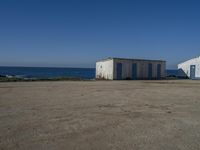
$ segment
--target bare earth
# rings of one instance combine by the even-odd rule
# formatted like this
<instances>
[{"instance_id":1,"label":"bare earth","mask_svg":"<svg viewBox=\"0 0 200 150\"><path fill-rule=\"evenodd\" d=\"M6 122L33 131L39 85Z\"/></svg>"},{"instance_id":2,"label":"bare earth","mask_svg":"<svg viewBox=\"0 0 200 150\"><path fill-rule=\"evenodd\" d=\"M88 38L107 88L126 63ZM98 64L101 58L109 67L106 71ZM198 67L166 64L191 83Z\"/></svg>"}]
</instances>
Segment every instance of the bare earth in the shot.
<instances>
[{"instance_id":1,"label":"bare earth","mask_svg":"<svg viewBox=\"0 0 200 150\"><path fill-rule=\"evenodd\" d=\"M0 83L0 149L3 150L95 150L200 150L200 81L190 81L184 80L182 81L78 81L56 82L28 82L6 83Z\"/></svg>"}]
</instances>

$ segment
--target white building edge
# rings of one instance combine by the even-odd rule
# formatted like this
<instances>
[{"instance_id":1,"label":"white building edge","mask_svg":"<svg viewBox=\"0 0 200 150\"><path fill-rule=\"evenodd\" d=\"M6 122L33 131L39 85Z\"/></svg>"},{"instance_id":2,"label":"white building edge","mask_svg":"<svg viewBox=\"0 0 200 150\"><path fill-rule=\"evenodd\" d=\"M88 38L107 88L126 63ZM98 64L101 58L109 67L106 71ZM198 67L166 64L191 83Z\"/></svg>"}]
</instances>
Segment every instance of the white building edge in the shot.
<instances>
[{"instance_id":1,"label":"white building edge","mask_svg":"<svg viewBox=\"0 0 200 150\"><path fill-rule=\"evenodd\" d=\"M178 68L179 72L182 72L179 74L184 74L186 76L191 79L200 79L200 56L199 56L195 58L193 58L191 59L186 61L179 64L178 63Z\"/></svg>"}]
</instances>

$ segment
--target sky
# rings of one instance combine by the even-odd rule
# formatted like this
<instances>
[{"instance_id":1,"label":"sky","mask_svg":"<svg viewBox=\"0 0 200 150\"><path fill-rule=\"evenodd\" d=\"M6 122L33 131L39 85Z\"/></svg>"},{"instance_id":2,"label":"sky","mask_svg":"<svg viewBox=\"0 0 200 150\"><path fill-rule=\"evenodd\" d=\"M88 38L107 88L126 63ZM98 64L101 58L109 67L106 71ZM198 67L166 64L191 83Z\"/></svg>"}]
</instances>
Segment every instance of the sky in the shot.
<instances>
[{"instance_id":1,"label":"sky","mask_svg":"<svg viewBox=\"0 0 200 150\"><path fill-rule=\"evenodd\" d=\"M109 57L152 59L162 59L167 61L167 69L173 69L177 68L177 64L186 60L200 55L200 1L188 0L64 0L0 0L0 66L28 66L69 67L95 67L95 61Z\"/></svg>"}]
</instances>

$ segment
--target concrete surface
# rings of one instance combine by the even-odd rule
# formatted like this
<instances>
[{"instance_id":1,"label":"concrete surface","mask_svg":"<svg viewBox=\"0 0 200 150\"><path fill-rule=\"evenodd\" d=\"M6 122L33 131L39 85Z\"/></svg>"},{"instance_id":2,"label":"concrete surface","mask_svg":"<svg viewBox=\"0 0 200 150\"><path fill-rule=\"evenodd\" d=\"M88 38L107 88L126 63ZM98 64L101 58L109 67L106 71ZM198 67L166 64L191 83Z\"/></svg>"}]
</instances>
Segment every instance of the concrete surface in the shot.
<instances>
[{"instance_id":1,"label":"concrete surface","mask_svg":"<svg viewBox=\"0 0 200 150\"><path fill-rule=\"evenodd\" d=\"M113 74L114 68L113 70L114 64L113 59L109 59L111 60L107 60L96 62L96 79L107 79L111 80L115 79L113 78Z\"/></svg>"},{"instance_id":2,"label":"concrete surface","mask_svg":"<svg viewBox=\"0 0 200 150\"><path fill-rule=\"evenodd\" d=\"M186 81L99 81L51 82L34 82L0 83L0 149L3 150L99 150L196 150L200 149L200 81Z\"/></svg>"}]
</instances>

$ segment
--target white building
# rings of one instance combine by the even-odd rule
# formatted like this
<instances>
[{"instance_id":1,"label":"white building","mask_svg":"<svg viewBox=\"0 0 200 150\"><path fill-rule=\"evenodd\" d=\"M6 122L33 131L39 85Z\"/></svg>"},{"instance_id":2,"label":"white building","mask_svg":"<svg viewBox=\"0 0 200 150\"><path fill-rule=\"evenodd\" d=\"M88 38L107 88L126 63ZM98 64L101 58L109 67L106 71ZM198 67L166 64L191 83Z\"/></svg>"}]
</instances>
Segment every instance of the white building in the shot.
<instances>
[{"instance_id":1,"label":"white building","mask_svg":"<svg viewBox=\"0 0 200 150\"><path fill-rule=\"evenodd\" d=\"M178 65L179 72L185 73L184 74L184 75L191 79L200 79L200 57L196 57L196 58L191 59L182 63Z\"/></svg>"},{"instance_id":2,"label":"white building","mask_svg":"<svg viewBox=\"0 0 200 150\"><path fill-rule=\"evenodd\" d=\"M96 62L96 78L99 79L117 80L128 79L161 79L165 78L166 64L166 62L161 60L150 60L134 59L114 58L110 58Z\"/></svg>"}]
</instances>

